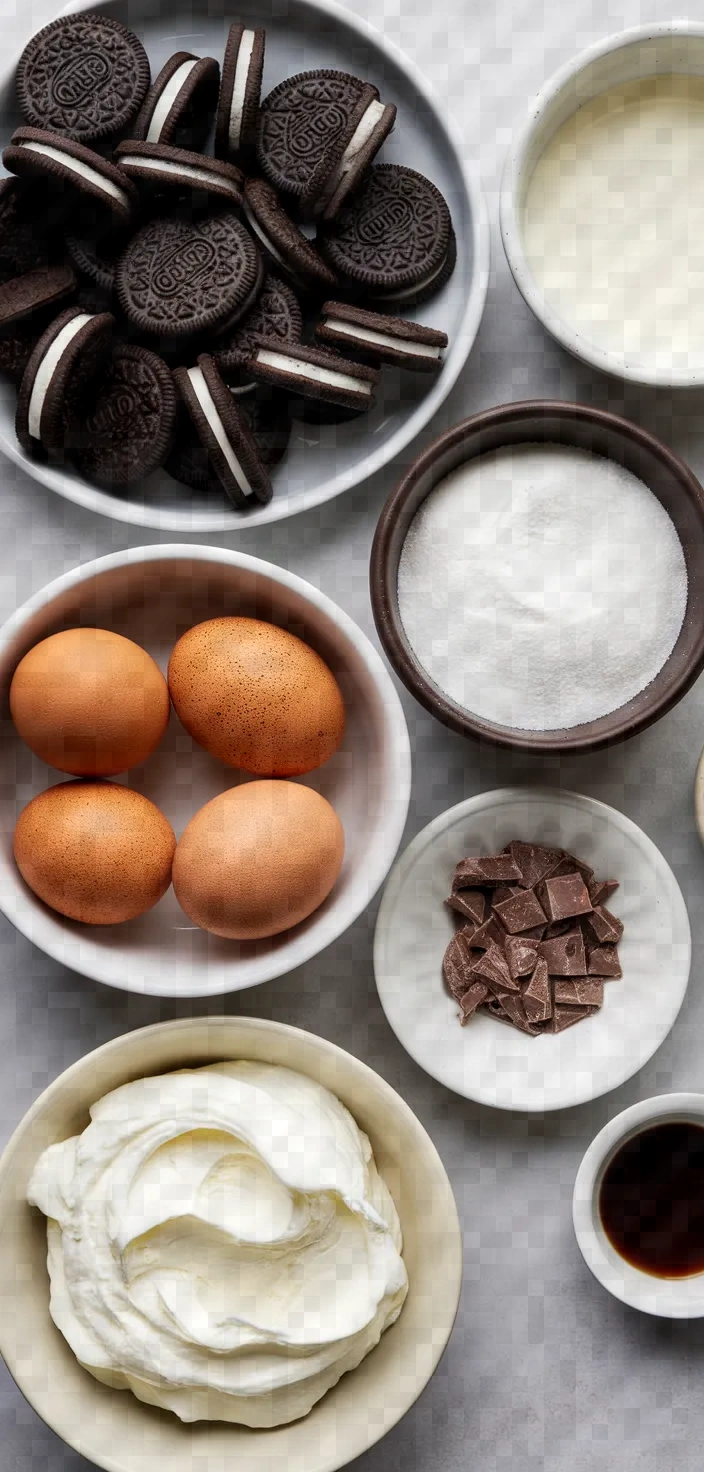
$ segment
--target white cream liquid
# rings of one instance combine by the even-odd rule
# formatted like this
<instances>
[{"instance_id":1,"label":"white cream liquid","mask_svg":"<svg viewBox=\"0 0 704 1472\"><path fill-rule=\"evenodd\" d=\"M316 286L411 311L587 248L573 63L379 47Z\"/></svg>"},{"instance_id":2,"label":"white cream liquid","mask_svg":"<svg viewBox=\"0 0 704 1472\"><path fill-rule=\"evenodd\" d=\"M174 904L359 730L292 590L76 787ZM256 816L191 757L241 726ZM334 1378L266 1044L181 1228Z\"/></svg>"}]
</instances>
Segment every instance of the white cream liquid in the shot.
<instances>
[{"instance_id":1,"label":"white cream liquid","mask_svg":"<svg viewBox=\"0 0 704 1472\"><path fill-rule=\"evenodd\" d=\"M593 345L624 357L629 367L662 374L701 374L704 369L704 76L664 75L618 86L589 101L564 123L547 145L529 182L523 212L523 240L530 268L550 307Z\"/></svg>"}]
</instances>

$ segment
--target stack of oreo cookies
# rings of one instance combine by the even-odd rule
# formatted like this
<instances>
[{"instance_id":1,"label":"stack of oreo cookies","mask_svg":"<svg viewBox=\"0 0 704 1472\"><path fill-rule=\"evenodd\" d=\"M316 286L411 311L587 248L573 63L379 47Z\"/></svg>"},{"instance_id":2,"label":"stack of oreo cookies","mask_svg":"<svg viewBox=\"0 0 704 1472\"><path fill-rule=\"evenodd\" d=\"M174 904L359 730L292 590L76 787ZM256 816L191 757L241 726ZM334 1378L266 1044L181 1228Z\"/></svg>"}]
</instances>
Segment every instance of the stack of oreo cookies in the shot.
<instances>
[{"instance_id":1,"label":"stack of oreo cookies","mask_svg":"<svg viewBox=\"0 0 704 1472\"><path fill-rule=\"evenodd\" d=\"M11 178L0 186L0 370L18 387L17 436L29 456L69 458L94 483L112 489L129 487L162 465L190 487L224 493L242 510L270 499L270 470L285 454L292 416L311 405L328 422L363 414L373 406L383 364L428 373L441 364L447 336L399 315L442 289L454 269L456 246L447 203L433 183L409 167L374 162L396 119L396 110L369 81L335 70L308 71L286 79L261 99L266 39L263 30L232 24L222 60L177 51L153 80L143 44L121 22L100 14L63 15L32 38L17 65L17 93L24 120L2 155ZM214 127L214 156L203 151Z\"/></svg>"}]
</instances>

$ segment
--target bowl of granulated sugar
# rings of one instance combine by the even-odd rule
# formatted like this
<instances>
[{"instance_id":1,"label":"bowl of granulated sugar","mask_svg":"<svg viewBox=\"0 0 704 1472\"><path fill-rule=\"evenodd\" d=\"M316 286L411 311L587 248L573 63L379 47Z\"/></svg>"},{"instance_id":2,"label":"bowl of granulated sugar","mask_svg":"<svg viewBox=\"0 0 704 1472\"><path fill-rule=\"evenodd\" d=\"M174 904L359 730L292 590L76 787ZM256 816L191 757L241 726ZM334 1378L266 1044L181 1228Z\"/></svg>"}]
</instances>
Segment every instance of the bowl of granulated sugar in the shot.
<instances>
[{"instance_id":1,"label":"bowl of granulated sugar","mask_svg":"<svg viewBox=\"0 0 704 1472\"><path fill-rule=\"evenodd\" d=\"M503 405L458 423L422 452L386 502L377 527L371 558L371 595L377 629L389 659L406 686L429 711L452 729L508 747L547 752L588 751L623 740L655 722L683 696L704 668L704 490L690 469L673 451L634 423L584 405L546 401Z\"/></svg>"}]
</instances>

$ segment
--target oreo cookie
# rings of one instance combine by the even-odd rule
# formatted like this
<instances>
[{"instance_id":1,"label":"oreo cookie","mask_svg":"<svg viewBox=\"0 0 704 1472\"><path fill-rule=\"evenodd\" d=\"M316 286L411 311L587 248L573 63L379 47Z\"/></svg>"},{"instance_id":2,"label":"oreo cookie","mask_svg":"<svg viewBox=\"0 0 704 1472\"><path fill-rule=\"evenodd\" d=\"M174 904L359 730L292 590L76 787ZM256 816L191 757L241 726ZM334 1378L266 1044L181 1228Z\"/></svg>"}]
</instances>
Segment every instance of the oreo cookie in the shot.
<instances>
[{"instance_id":1,"label":"oreo cookie","mask_svg":"<svg viewBox=\"0 0 704 1472\"><path fill-rule=\"evenodd\" d=\"M236 397L235 403L253 438L263 465L270 469L280 462L288 446L291 432L291 418L288 395L254 384ZM165 463L165 468L177 481L199 491L222 489L221 484L211 467L207 450L198 436L188 412L184 409L179 413L174 445Z\"/></svg>"},{"instance_id":2,"label":"oreo cookie","mask_svg":"<svg viewBox=\"0 0 704 1472\"><path fill-rule=\"evenodd\" d=\"M369 410L374 404L374 389L379 381L379 372L371 366L350 361L333 352L299 343L273 343L262 337L253 348L246 364L246 371L253 379L304 397L309 397L354 410Z\"/></svg>"},{"instance_id":3,"label":"oreo cookie","mask_svg":"<svg viewBox=\"0 0 704 1472\"><path fill-rule=\"evenodd\" d=\"M76 276L70 266L63 264L36 268L10 280L0 286L0 329L42 310L58 304L75 293L77 284Z\"/></svg>"},{"instance_id":4,"label":"oreo cookie","mask_svg":"<svg viewBox=\"0 0 704 1472\"><path fill-rule=\"evenodd\" d=\"M129 486L147 476L164 462L172 443L176 420L177 396L171 372L159 357L144 348L121 343L116 345L101 375L89 410L81 415L76 438L78 447L74 456L79 470L91 482L109 489Z\"/></svg>"},{"instance_id":5,"label":"oreo cookie","mask_svg":"<svg viewBox=\"0 0 704 1472\"><path fill-rule=\"evenodd\" d=\"M246 159L253 154L255 148L265 49L265 33L263 29L250 29L236 22L230 28L224 56L215 135L215 155L223 159Z\"/></svg>"},{"instance_id":6,"label":"oreo cookie","mask_svg":"<svg viewBox=\"0 0 704 1472\"><path fill-rule=\"evenodd\" d=\"M166 193L174 191L182 194L197 191L209 199L224 200L234 206L242 205L244 178L241 171L234 166L208 156L163 144L129 140L118 145L114 156L120 167L135 184L141 185L151 193Z\"/></svg>"},{"instance_id":7,"label":"oreo cookie","mask_svg":"<svg viewBox=\"0 0 704 1472\"><path fill-rule=\"evenodd\" d=\"M226 211L197 220L173 216L151 220L135 234L121 257L116 271L116 289L120 306L127 319L138 331L167 339L194 337L207 331L224 332L251 308L263 283L263 267L253 240L234 212Z\"/></svg>"},{"instance_id":8,"label":"oreo cookie","mask_svg":"<svg viewBox=\"0 0 704 1472\"><path fill-rule=\"evenodd\" d=\"M150 66L145 50L138 38L120 22L104 15L82 14L61 17L38 32L25 47L17 67L16 84L20 108L28 124L36 129L52 131L86 144L107 138L128 127L139 112L150 84Z\"/></svg>"},{"instance_id":9,"label":"oreo cookie","mask_svg":"<svg viewBox=\"0 0 704 1472\"><path fill-rule=\"evenodd\" d=\"M114 232L110 235L97 240L91 236L66 235L65 240L66 249L76 270L89 282L106 296L110 297L114 289L116 264L127 243L127 232Z\"/></svg>"},{"instance_id":10,"label":"oreo cookie","mask_svg":"<svg viewBox=\"0 0 704 1472\"><path fill-rule=\"evenodd\" d=\"M39 339L46 327L45 313L38 313L14 323L0 332L0 373L12 382L16 387L20 385L26 366Z\"/></svg>"},{"instance_id":11,"label":"oreo cookie","mask_svg":"<svg viewBox=\"0 0 704 1472\"><path fill-rule=\"evenodd\" d=\"M108 313L92 315L70 307L54 320L37 342L25 368L19 391L16 418L16 436L25 451L34 457L47 453L59 453L70 446L81 401L88 384L92 383L110 347L114 318Z\"/></svg>"},{"instance_id":12,"label":"oreo cookie","mask_svg":"<svg viewBox=\"0 0 704 1472\"><path fill-rule=\"evenodd\" d=\"M342 71L319 69L298 74L280 83L260 105L257 132L257 158L263 174L277 190L295 197L304 213L336 211L348 189L357 181L360 172L369 162L393 124L396 109L380 105L378 89ZM359 155L359 171L354 159Z\"/></svg>"},{"instance_id":13,"label":"oreo cookie","mask_svg":"<svg viewBox=\"0 0 704 1472\"><path fill-rule=\"evenodd\" d=\"M397 317L369 311L354 305L333 301L323 304L320 320L315 329L315 338L326 345L349 352L376 363L389 363L416 371L433 372L441 365L443 354L448 345L447 334L420 324Z\"/></svg>"},{"instance_id":14,"label":"oreo cookie","mask_svg":"<svg viewBox=\"0 0 704 1472\"><path fill-rule=\"evenodd\" d=\"M92 150L59 134L23 126L13 133L10 144L2 154L3 163L10 172L17 175L39 176L57 187L64 187L70 195L99 206L99 216L110 215L123 223L129 222L137 197L136 190L130 179L117 167Z\"/></svg>"},{"instance_id":15,"label":"oreo cookie","mask_svg":"<svg viewBox=\"0 0 704 1472\"><path fill-rule=\"evenodd\" d=\"M456 252L449 209L440 191L422 174L402 165L378 165L373 167L356 195L343 206L336 220L319 229L317 243L325 259L338 273L345 286L357 292L402 305L424 301L443 286L454 268Z\"/></svg>"},{"instance_id":16,"label":"oreo cookie","mask_svg":"<svg viewBox=\"0 0 704 1472\"><path fill-rule=\"evenodd\" d=\"M247 223L275 270L283 271L299 292L326 292L339 282L336 275L322 258L316 248L301 232L283 208L274 189L263 179L248 179L245 186L244 211Z\"/></svg>"},{"instance_id":17,"label":"oreo cookie","mask_svg":"<svg viewBox=\"0 0 704 1472\"><path fill-rule=\"evenodd\" d=\"M244 416L220 375L213 359L208 355L200 355L196 367L175 369L174 378L197 435L206 453L209 479L214 475L228 496L239 509L246 509L258 503L265 503L271 499L272 486Z\"/></svg>"},{"instance_id":18,"label":"oreo cookie","mask_svg":"<svg viewBox=\"0 0 704 1472\"><path fill-rule=\"evenodd\" d=\"M186 149L199 149L205 144L217 102L220 71L218 62L212 57L199 58L185 51L179 51L169 58L152 84L130 132L131 139L152 143L169 144Z\"/></svg>"},{"instance_id":19,"label":"oreo cookie","mask_svg":"<svg viewBox=\"0 0 704 1472\"><path fill-rule=\"evenodd\" d=\"M262 335L271 341L299 341L302 333L302 315L300 305L293 291L284 281L269 273L265 278L262 290L253 308L222 341L214 355L220 371L226 379L241 377L241 370L251 350Z\"/></svg>"}]
</instances>

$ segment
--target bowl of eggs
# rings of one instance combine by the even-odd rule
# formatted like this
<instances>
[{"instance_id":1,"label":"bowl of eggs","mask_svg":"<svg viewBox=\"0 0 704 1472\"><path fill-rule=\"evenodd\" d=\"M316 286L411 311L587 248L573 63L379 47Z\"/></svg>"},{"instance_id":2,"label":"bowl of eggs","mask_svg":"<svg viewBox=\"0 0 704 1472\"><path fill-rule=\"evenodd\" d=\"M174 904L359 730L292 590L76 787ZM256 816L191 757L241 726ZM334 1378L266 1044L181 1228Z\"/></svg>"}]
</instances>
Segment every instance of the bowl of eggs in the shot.
<instances>
[{"instance_id":1,"label":"bowl of eggs","mask_svg":"<svg viewBox=\"0 0 704 1472\"><path fill-rule=\"evenodd\" d=\"M131 549L87 564L54 581L22 606L0 630L0 680L5 706L0 728L6 782L0 797L0 907L17 928L46 953L83 974L123 989L171 997L205 996L243 989L294 969L336 939L364 909L388 872L403 832L410 793L410 752L404 717L389 675L370 643L343 611L304 581L261 560L222 549L174 545Z\"/></svg>"}]
</instances>

